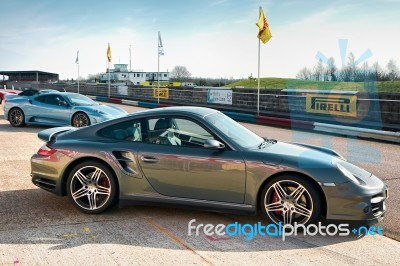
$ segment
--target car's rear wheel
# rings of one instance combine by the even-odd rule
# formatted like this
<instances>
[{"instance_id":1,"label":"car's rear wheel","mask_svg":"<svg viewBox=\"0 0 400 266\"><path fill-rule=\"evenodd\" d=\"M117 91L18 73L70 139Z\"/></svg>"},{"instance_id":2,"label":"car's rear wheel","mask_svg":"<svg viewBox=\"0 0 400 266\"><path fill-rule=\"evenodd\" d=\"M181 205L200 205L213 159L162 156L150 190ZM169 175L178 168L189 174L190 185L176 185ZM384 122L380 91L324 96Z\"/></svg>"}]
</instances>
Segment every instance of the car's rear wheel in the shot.
<instances>
[{"instance_id":1,"label":"car's rear wheel","mask_svg":"<svg viewBox=\"0 0 400 266\"><path fill-rule=\"evenodd\" d=\"M111 207L116 202L117 192L118 188L114 176L107 167L100 163L95 161L87 161L82 163L81 163L74 167L69 176L67 182L67 194L69 199L77 209L84 213L93 214L101 213Z\"/></svg>"},{"instance_id":2,"label":"car's rear wheel","mask_svg":"<svg viewBox=\"0 0 400 266\"><path fill-rule=\"evenodd\" d=\"M25 116L23 111L19 108L12 108L9 112L8 119L12 127L21 127L25 126Z\"/></svg>"},{"instance_id":3,"label":"car's rear wheel","mask_svg":"<svg viewBox=\"0 0 400 266\"><path fill-rule=\"evenodd\" d=\"M296 223L305 225L315 223L319 217L321 210L321 202L319 194L315 186L308 179L295 175L282 175L268 182L262 191L260 199L260 205L263 213L269 220L276 224L292 224Z\"/></svg>"},{"instance_id":4,"label":"car's rear wheel","mask_svg":"<svg viewBox=\"0 0 400 266\"><path fill-rule=\"evenodd\" d=\"M90 120L88 116L88 115L82 112L78 112L73 116L72 121L72 126L76 127L80 127L89 126L90 124Z\"/></svg>"}]
</instances>

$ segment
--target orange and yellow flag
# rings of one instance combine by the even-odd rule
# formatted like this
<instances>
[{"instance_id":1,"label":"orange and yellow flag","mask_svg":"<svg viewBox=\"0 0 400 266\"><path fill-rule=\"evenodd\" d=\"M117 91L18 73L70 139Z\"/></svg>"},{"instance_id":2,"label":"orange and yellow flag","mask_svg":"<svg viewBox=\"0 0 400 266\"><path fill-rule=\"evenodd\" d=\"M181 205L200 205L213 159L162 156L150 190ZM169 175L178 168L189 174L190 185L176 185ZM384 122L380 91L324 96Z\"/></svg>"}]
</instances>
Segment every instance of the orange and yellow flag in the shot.
<instances>
[{"instance_id":1,"label":"orange and yellow flag","mask_svg":"<svg viewBox=\"0 0 400 266\"><path fill-rule=\"evenodd\" d=\"M261 7L260 8L259 15L259 19L257 23L255 24L258 26L259 30L258 37L264 44L270 40L272 36L267 20Z\"/></svg>"},{"instance_id":2,"label":"orange and yellow flag","mask_svg":"<svg viewBox=\"0 0 400 266\"><path fill-rule=\"evenodd\" d=\"M108 42L107 54L107 58L109 62L111 62L112 58L110 45Z\"/></svg>"}]
</instances>

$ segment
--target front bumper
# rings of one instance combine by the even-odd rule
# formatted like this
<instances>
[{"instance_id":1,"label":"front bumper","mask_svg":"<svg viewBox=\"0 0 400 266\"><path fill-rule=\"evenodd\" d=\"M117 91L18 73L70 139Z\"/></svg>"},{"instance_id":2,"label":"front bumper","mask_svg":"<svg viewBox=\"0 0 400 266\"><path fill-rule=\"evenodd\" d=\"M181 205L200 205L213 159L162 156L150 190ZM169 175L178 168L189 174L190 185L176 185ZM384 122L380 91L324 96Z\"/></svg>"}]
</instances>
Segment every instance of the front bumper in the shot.
<instances>
[{"instance_id":1,"label":"front bumper","mask_svg":"<svg viewBox=\"0 0 400 266\"><path fill-rule=\"evenodd\" d=\"M358 186L350 182L342 184L337 184L333 187L323 187L323 189L327 199L327 207L326 220L335 220L357 222L371 225L379 222L384 218L386 210L386 200L388 197L388 186L382 182L379 186L371 187L364 187Z\"/></svg>"}]
</instances>

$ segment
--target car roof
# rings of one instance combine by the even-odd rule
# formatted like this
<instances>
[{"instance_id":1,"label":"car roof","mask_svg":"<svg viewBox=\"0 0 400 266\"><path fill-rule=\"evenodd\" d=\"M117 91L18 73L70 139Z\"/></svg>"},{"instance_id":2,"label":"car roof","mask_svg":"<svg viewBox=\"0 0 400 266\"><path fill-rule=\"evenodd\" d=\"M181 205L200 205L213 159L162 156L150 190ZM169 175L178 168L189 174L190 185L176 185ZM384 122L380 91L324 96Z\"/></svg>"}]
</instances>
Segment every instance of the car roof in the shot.
<instances>
[{"instance_id":1,"label":"car roof","mask_svg":"<svg viewBox=\"0 0 400 266\"><path fill-rule=\"evenodd\" d=\"M67 92L62 92L54 90L54 91L47 90L45 89L46 90L40 90L39 92L47 94L45 95L50 94L65 95L75 95L79 93Z\"/></svg>"},{"instance_id":2,"label":"car roof","mask_svg":"<svg viewBox=\"0 0 400 266\"><path fill-rule=\"evenodd\" d=\"M168 107L158 108L142 111L129 114L129 116L144 115L160 115L160 114L164 115L181 113L196 115L202 117L219 111L209 108L204 107L188 106L175 106L173 107Z\"/></svg>"}]
</instances>

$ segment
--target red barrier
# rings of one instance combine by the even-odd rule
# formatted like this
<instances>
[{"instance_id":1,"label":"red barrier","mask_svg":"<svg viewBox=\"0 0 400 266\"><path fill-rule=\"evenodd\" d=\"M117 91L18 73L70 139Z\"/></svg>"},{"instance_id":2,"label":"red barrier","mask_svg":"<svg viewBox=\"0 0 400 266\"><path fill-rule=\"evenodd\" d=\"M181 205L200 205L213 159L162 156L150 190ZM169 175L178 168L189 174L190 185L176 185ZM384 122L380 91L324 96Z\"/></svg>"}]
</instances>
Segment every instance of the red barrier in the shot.
<instances>
[{"instance_id":1,"label":"red barrier","mask_svg":"<svg viewBox=\"0 0 400 266\"><path fill-rule=\"evenodd\" d=\"M257 123L271 125L276 126L280 126L292 128L298 128L312 130L314 127L313 122L296 120L290 120L292 119L273 117L261 116L257 115L259 116L256 116L256 121Z\"/></svg>"},{"instance_id":2,"label":"red barrier","mask_svg":"<svg viewBox=\"0 0 400 266\"><path fill-rule=\"evenodd\" d=\"M114 98L110 97L109 99L108 97L108 102L113 103L121 104L122 102L122 100L118 98Z\"/></svg>"}]
</instances>

